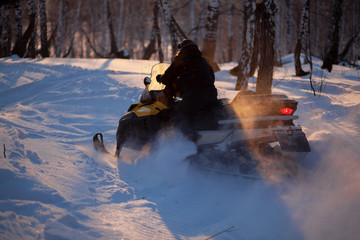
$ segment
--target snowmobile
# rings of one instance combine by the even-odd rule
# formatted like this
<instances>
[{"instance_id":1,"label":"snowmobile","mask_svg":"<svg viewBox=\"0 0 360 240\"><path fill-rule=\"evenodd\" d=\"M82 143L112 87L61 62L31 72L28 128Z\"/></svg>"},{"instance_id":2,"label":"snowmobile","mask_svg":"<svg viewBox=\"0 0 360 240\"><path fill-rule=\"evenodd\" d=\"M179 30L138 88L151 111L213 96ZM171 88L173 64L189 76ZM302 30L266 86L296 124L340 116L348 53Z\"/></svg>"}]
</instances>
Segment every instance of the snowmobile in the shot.
<instances>
[{"instance_id":1,"label":"snowmobile","mask_svg":"<svg viewBox=\"0 0 360 240\"><path fill-rule=\"evenodd\" d=\"M284 171L286 176L296 174L298 167L299 156L310 151L309 143L301 127L294 124L294 120L299 119L295 114L298 103L282 94L257 94L251 91L240 91L233 100L227 99L219 99L217 107L194 115L191 121L193 133L190 138L197 145L197 153L185 159L191 164L202 169L212 170L222 173L247 176L262 175L269 175L269 172ZM169 66L166 62L152 66L151 77L145 77L144 82L145 88L139 102L131 105L126 113L119 121L116 137L117 141L115 156L119 157L123 147L139 149L146 144L152 142L160 131L172 126L171 111L172 106L182 100L177 98L170 101L164 93L165 85L156 82L156 75L164 73ZM93 138L94 147L99 151L108 152L104 146L102 133L97 133Z\"/></svg>"}]
</instances>

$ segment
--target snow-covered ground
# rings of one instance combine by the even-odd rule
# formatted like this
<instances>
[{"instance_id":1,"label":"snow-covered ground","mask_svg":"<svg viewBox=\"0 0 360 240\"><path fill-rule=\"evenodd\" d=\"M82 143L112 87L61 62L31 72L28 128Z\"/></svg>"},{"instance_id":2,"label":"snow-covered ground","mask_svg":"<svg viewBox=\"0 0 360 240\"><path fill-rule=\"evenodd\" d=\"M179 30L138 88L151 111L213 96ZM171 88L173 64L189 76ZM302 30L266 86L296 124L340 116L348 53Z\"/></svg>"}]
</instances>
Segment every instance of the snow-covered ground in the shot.
<instances>
[{"instance_id":1,"label":"snow-covered ground","mask_svg":"<svg viewBox=\"0 0 360 240\"><path fill-rule=\"evenodd\" d=\"M315 60L314 78L317 91L323 81L321 96L312 96L308 77L295 77L292 55L283 59L287 64L275 71L273 92L285 94L299 102L297 113L300 117L296 122L301 125L308 138L312 151L306 159L314 165L310 172L292 181L274 182L247 179L203 173L189 167L182 160L196 151L194 144L178 134L163 136L158 140L161 147L149 155L132 155L133 164L117 163L115 158L98 154L92 148L92 136L97 132L104 132L106 146L114 152L116 130L119 118L124 114L131 103L137 102L143 89L143 78L149 73L154 61L144 61L112 59L20 59L15 57L0 59L0 239L238 239L359 239L360 232L360 70L335 65L332 74L320 69L321 61ZM216 73L216 84L220 97L233 98L236 78L228 74L234 63L221 65L222 71ZM255 87L252 80L250 87Z\"/></svg>"}]
</instances>

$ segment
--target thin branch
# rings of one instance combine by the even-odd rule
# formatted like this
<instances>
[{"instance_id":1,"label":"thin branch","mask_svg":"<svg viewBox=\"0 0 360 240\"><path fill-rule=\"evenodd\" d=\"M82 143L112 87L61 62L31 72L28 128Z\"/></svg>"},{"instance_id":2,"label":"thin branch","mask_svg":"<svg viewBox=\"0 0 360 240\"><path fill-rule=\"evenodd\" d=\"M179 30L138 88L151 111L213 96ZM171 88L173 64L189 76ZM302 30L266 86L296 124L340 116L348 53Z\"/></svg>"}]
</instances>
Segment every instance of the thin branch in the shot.
<instances>
[{"instance_id":1,"label":"thin branch","mask_svg":"<svg viewBox=\"0 0 360 240\"><path fill-rule=\"evenodd\" d=\"M173 11L176 12L181 9L185 7L190 4L193 0L189 0L189 1L180 6L176 8L173 8Z\"/></svg>"},{"instance_id":2,"label":"thin branch","mask_svg":"<svg viewBox=\"0 0 360 240\"><path fill-rule=\"evenodd\" d=\"M212 239L217 236L225 232L232 232L230 231L234 230L234 226L232 226L224 230L209 237L204 240L207 240Z\"/></svg>"},{"instance_id":3,"label":"thin branch","mask_svg":"<svg viewBox=\"0 0 360 240\"><path fill-rule=\"evenodd\" d=\"M104 57L103 55L98 52L91 42L90 38L89 37L86 32L82 29L81 30L85 36L88 43L89 43L90 47L94 52L96 55L96 56L100 57Z\"/></svg>"},{"instance_id":4,"label":"thin branch","mask_svg":"<svg viewBox=\"0 0 360 240\"><path fill-rule=\"evenodd\" d=\"M7 158L6 153L6 148L4 143L3 146L3 150L4 158Z\"/></svg>"},{"instance_id":5,"label":"thin branch","mask_svg":"<svg viewBox=\"0 0 360 240\"><path fill-rule=\"evenodd\" d=\"M183 30L181 28L178 24L173 16L171 16L171 18L176 28L178 36L179 37L183 39L187 39L187 37Z\"/></svg>"}]
</instances>

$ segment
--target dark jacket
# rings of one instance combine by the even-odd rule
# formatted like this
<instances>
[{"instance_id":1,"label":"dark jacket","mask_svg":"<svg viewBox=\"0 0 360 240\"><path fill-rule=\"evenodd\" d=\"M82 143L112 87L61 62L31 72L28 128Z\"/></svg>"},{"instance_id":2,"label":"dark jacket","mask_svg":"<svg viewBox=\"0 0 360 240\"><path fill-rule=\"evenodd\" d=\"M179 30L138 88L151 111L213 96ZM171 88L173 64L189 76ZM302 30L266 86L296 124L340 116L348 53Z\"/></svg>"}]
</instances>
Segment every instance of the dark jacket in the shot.
<instances>
[{"instance_id":1,"label":"dark jacket","mask_svg":"<svg viewBox=\"0 0 360 240\"><path fill-rule=\"evenodd\" d=\"M197 111L212 107L217 103L217 90L214 84L215 78L214 73L211 67L204 58L196 45L189 45L180 50L172 63L159 80L166 85L166 90L169 95L182 97L183 110L191 114Z\"/></svg>"}]
</instances>

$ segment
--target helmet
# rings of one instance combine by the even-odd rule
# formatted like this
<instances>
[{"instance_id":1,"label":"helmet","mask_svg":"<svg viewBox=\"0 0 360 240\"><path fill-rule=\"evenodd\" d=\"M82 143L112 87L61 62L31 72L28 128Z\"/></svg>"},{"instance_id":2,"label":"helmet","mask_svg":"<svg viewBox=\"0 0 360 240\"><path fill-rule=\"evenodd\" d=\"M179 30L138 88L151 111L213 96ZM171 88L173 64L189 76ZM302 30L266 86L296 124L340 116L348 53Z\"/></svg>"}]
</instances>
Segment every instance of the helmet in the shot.
<instances>
[{"instance_id":1,"label":"helmet","mask_svg":"<svg viewBox=\"0 0 360 240\"><path fill-rule=\"evenodd\" d=\"M189 39L184 39L183 41L178 44L178 49L180 50L184 47L189 45L193 45L197 46L197 44L193 41Z\"/></svg>"}]
</instances>

